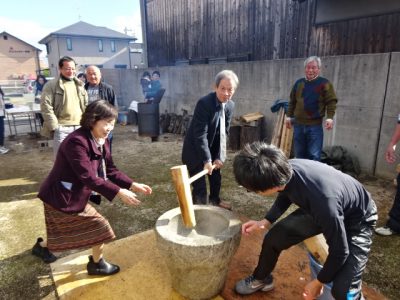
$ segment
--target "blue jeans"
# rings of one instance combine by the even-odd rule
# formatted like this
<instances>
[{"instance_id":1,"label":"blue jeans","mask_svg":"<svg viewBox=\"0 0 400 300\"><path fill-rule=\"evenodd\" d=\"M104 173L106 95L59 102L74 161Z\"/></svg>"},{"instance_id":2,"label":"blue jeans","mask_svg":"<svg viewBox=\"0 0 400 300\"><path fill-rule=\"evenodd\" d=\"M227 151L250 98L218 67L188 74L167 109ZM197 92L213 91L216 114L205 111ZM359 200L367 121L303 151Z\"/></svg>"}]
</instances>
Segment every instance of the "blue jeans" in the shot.
<instances>
[{"instance_id":1,"label":"blue jeans","mask_svg":"<svg viewBox=\"0 0 400 300\"><path fill-rule=\"evenodd\" d=\"M300 158L313 160L320 161L323 142L323 130L322 125L304 125L294 124L294 149L296 158Z\"/></svg>"}]
</instances>

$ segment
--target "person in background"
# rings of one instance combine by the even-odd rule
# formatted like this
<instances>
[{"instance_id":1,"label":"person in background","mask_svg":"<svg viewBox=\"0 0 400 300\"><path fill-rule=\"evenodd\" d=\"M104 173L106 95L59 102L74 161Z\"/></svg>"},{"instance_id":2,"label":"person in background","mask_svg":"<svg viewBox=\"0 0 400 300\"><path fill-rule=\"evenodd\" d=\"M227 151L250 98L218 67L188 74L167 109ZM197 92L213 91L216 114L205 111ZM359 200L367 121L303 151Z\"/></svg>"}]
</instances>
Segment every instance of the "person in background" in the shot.
<instances>
[{"instance_id":1,"label":"person in background","mask_svg":"<svg viewBox=\"0 0 400 300\"><path fill-rule=\"evenodd\" d=\"M278 192L277 199L261 221L251 220L242 225L242 234L246 236L260 230L266 231L257 265L253 273L236 284L235 289L239 294L248 295L260 290L268 291L274 288L272 273L275 267L281 252L315 235L323 233L329 248L329 253L325 262L317 277L305 285L302 295L306 300L317 299L323 292L323 285L332 282L331 294L336 300L364 299L361 291L362 285L362 275L365 269L371 247L373 230L378 218L376 206L373 200L362 184L352 177L320 162L304 159L288 159L282 151L275 146L260 142L255 142L245 146L234 159L233 168L236 182L248 190L264 196L272 196ZM298 208L284 218L280 219L292 204L296 204Z\"/></svg>"},{"instance_id":2,"label":"person in background","mask_svg":"<svg viewBox=\"0 0 400 300\"><path fill-rule=\"evenodd\" d=\"M47 80L44 75L38 75L35 86L35 103L39 104L44 85L46 84ZM37 119L38 119L42 127L44 121L43 117L41 113L35 113L36 120Z\"/></svg>"},{"instance_id":3,"label":"person in background","mask_svg":"<svg viewBox=\"0 0 400 300\"><path fill-rule=\"evenodd\" d=\"M292 89L290 96L288 111L286 120L285 120L287 128L294 126L294 131L293 135L294 141L294 150L296 158L302 158L320 161L323 144L323 126L322 128L323 119L326 114L325 129L330 130L333 128L333 118L336 110L337 98L332 85L328 80L320 76L321 66L321 59L316 56L311 56L304 61L305 73L305 77L297 80Z\"/></svg>"},{"instance_id":4,"label":"person in background","mask_svg":"<svg viewBox=\"0 0 400 300\"><path fill-rule=\"evenodd\" d=\"M85 85L86 83L87 82L85 73L79 73L77 76L77 78L83 82Z\"/></svg>"},{"instance_id":5,"label":"person in background","mask_svg":"<svg viewBox=\"0 0 400 300\"><path fill-rule=\"evenodd\" d=\"M108 221L88 202L92 191L96 192L112 202L114 198L121 200L124 204L136 206L141 203L134 192L139 192L147 195L152 193L152 189L147 185L136 182L131 179L114 165L109 146L110 146L107 136L114 126L118 110L104 99L89 104L82 116L80 123L81 127L72 133L62 142L53 167L48 176L41 185L38 196L43 202L47 236L47 242L39 236L32 250L32 254L40 258L46 263L54 262L57 258L52 252L91 247L92 251L87 267L87 274L105 276L114 274L120 271L119 266L106 261L103 256L103 249L105 243L116 237Z\"/></svg>"},{"instance_id":6,"label":"person in background","mask_svg":"<svg viewBox=\"0 0 400 300\"><path fill-rule=\"evenodd\" d=\"M44 120L41 133L44 137L54 138L53 147L54 158L56 156L59 146L68 134L72 132L79 127L80 120L88 102L87 94L83 84L80 80L75 77L76 73L75 69L76 65L74 59L68 56L61 57L58 63L60 74L57 78L49 81L44 85L41 97L41 113Z\"/></svg>"},{"instance_id":7,"label":"person in background","mask_svg":"<svg viewBox=\"0 0 400 300\"><path fill-rule=\"evenodd\" d=\"M400 234L400 173L398 173L397 178L397 189L395 197L392 208L389 212L389 217L387 221L385 226L376 228L374 233L384 236L389 236L395 234ZM385 153L385 158L387 162L392 164L396 161L396 157L395 152L396 146L400 139L400 115L399 113L396 127L389 144Z\"/></svg>"},{"instance_id":8,"label":"person in background","mask_svg":"<svg viewBox=\"0 0 400 300\"><path fill-rule=\"evenodd\" d=\"M142 89L143 95L146 96L146 93L150 90L151 84L151 76L149 72L147 71L145 71L142 75L141 80L140 78L140 82Z\"/></svg>"},{"instance_id":9,"label":"person in background","mask_svg":"<svg viewBox=\"0 0 400 300\"><path fill-rule=\"evenodd\" d=\"M231 209L231 205L220 199L221 179L221 169L226 158L226 138L229 132L230 123L233 116L234 106L234 102L231 100L238 86L239 82L237 75L232 70L225 70L218 73L215 78L215 91L203 97L197 102L192 119L184 140L182 154L182 162L187 165L191 177L204 169L208 170L208 176L210 188L209 201L212 205L219 206L226 209ZM194 204L207 204L207 189L205 176L204 176L192 183L192 196Z\"/></svg>"},{"instance_id":10,"label":"person in background","mask_svg":"<svg viewBox=\"0 0 400 300\"><path fill-rule=\"evenodd\" d=\"M85 88L87 91L89 99L89 103L98 100L102 99L107 101L114 106L116 105L116 98L115 93L112 86L102 81L102 75L99 68L96 66L92 65L87 67L85 71L86 75L86 81Z\"/></svg>"},{"instance_id":11,"label":"person in background","mask_svg":"<svg viewBox=\"0 0 400 300\"><path fill-rule=\"evenodd\" d=\"M0 88L0 155L5 154L10 150L4 146L5 134L4 117L5 119L5 106L4 97L5 95L1 87Z\"/></svg>"},{"instance_id":12,"label":"person in background","mask_svg":"<svg viewBox=\"0 0 400 300\"><path fill-rule=\"evenodd\" d=\"M46 84L47 80L44 75L38 75L37 80L36 78L35 91L35 99L38 98L40 103L40 99L43 89L44 85Z\"/></svg>"},{"instance_id":13,"label":"person in background","mask_svg":"<svg viewBox=\"0 0 400 300\"><path fill-rule=\"evenodd\" d=\"M116 98L115 93L112 86L102 81L102 75L99 68L96 66L92 65L87 67L85 71L86 75L86 81L85 88L88 94L89 99L89 103L98 100L107 100L111 105L116 106ZM111 132L108 137L110 141L110 147L112 147L113 132Z\"/></svg>"},{"instance_id":14,"label":"person in background","mask_svg":"<svg viewBox=\"0 0 400 300\"><path fill-rule=\"evenodd\" d=\"M160 80L160 72L158 71L154 71L152 74L151 80L151 84L149 89L146 93L145 97L146 101L151 103L154 99L154 98L162 87Z\"/></svg>"}]
</instances>

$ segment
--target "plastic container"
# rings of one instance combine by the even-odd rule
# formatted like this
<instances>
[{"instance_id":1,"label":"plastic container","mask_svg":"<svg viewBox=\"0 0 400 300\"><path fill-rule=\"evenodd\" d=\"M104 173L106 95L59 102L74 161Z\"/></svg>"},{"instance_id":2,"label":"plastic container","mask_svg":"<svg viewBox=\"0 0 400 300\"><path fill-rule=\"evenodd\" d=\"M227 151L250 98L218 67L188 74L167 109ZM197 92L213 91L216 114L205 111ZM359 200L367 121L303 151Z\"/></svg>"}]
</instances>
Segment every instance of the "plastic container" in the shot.
<instances>
[{"instance_id":1,"label":"plastic container","mask_svg":"<svg viewBox=\"0 0 400 300\"><path fill-rule=\"evenodd\" d=\"M119 112L118 113L118 123L122 125L127 125L128 117L128 111L121 111Z\"/></svg>"},{"instance_id":2,"label":"plastic container","mask_svg":"<svg viewBox=\"0 0 400 300\"><path fill-rule=\"evenodd\" d=\"M322 264L321 266L314 257L309 253L308 254L310 265L311 277L312 279L316 279L318 274L322 268ZM324 287L322 295L316 299L323 300L334 300L334 299L331 293L332 285L332 283L327 283L329 284L324 284Z\"/></svg>"}]
</instances>

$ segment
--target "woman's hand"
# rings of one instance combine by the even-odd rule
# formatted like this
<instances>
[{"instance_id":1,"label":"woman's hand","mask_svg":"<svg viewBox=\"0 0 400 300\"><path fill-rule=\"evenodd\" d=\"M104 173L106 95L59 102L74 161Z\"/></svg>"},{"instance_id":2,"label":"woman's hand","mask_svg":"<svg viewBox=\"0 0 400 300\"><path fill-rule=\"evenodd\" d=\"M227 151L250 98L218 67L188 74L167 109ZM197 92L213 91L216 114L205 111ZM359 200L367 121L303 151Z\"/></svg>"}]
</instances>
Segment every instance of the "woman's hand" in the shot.
<instances>
[{"instance_id":1,"label":"woman's hand","mask_svg":"<svg viewBox=\"0 0 400 300\"><path fill-rule=\"evenodd\" d=\"M251 220L247 222L242 225L242 234L247 235L251 234L254 231L268 229L271 224L268 220L264 219L260 221Z\"/></svg>"},{"instance_id":2,"label":"woman's hand","mask_svg":"<svg viewBox=\"0 0 400 300\"><path fill-rule=\"evenodd\" d=\"M141 202L136 198L136 194L126 189L120 189L117 195L121 200L123 202L128 205L138 206Z\"/></svg>"},{"instance_id":3,"label":"woman's hand","mask_svg":"<svg viewBox=\"0 0 400 300\"><path fill-rule=\"evenodd\" d=\"M141 183L133 182L130 189L131 190L135 192L139 192L144 194L147 195L151 194L152 192L152 188L147 185Z\"/></svg>"}]
</instances>

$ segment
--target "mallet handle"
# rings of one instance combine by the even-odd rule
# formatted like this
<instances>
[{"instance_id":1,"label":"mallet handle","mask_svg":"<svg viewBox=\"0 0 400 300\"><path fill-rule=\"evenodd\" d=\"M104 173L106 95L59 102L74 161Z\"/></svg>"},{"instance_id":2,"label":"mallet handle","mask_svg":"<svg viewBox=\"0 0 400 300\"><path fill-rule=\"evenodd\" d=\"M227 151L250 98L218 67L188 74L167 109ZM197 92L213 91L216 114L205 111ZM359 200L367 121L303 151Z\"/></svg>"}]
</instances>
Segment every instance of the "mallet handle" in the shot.
<instances>
[{"instance_id":1,"label":"mallet handle","mask_svg":"<svg viewBox=\"0 0 400 300\"><path fill-rule=\"evenodd\" d=\"M190 178L189 179L189 183L191 183L205 175L208 174L209 171L206 169L203 170ZM212 169L214 169L216 165L212 165Z\"/></svg>"}]
</instances>

